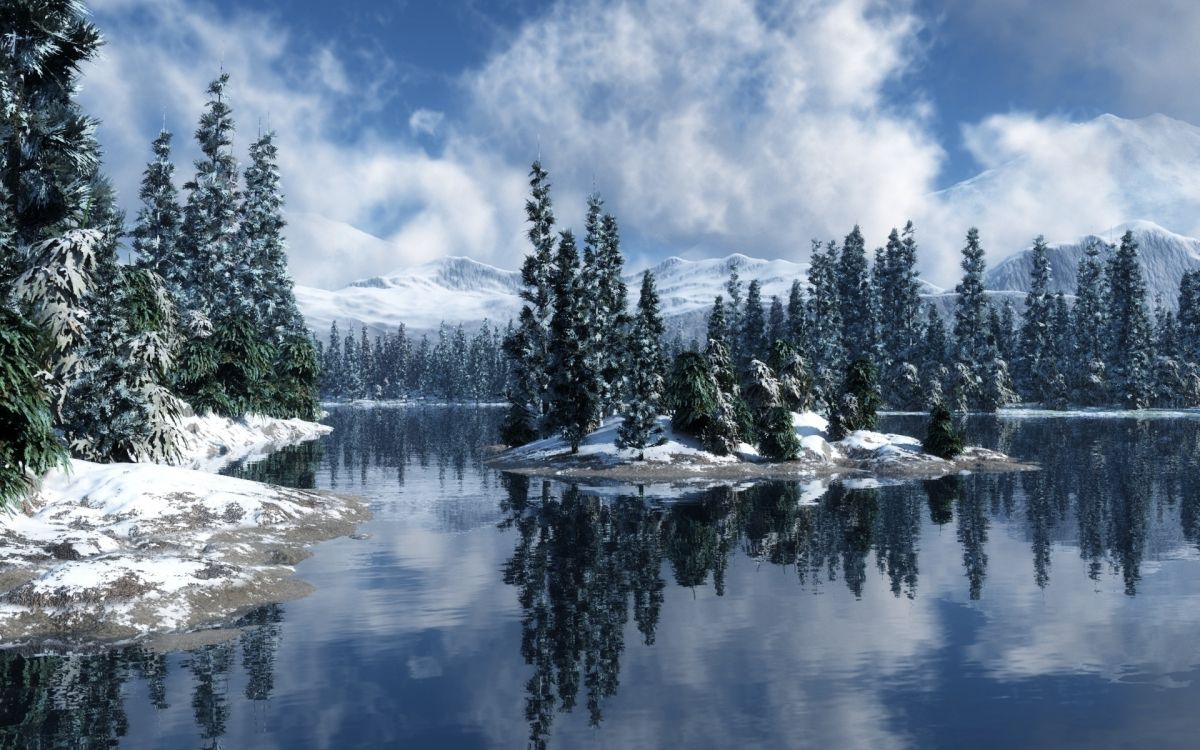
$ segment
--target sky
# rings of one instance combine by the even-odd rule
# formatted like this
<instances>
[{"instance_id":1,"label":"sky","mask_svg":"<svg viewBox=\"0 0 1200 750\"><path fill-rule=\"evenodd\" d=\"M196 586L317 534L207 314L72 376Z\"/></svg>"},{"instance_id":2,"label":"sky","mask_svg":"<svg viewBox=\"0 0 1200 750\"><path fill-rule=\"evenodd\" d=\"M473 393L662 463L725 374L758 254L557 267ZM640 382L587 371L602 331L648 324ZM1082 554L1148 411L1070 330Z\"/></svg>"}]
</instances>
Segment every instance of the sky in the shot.
<instances>
[{"instance_id":1,"label":"sky","mask_svg":"<svg viewBox=\"0 0 1200 750\"><path fill-rule=\"evenodd\" d=\"M577 0L383 0L334 3L300 0L92 0L89 7L108 42L102 58L85 69L80 100L100 120L106 167L132 220L139 179L160 126L175 132L179 184L192 172L193 138L207 83L223 69L230 73L239 158L260 129L276 129L288 209L292 269L298 283L328 288L453 254L515 269L526 249L523 207L529 163L539 155L550 173L559 224L581 228L586 195L597 190L621 223L623 246L633 268L674 255L693 258L732 254L804 261L812 238L840 238L859 223L871 244L882 244L890 228L914 220L922 246L922 272L935 283L952 284L966 227L979 225L992 262L1020 249L1039 232L1059 241L1129 220L1150 218L1179 233L1200 233L1200 181L1182 180L1177 210L1141 216L1120 185L1131 161L1120 156L1130 136L1166 161L1200 142L1200 98L1192 95L1200 68L1193 41L1200 30L1200 4L1186 0L1088 0L960 2L956 0ZM1105 113L1133 119L1160 113L1173 120L1132 136L1094 119ZM999 171L983 200L953 186L987 169ZM1173 171L1145 176L1162 183L1181 183Z\"/></svg>"}]
</instances>

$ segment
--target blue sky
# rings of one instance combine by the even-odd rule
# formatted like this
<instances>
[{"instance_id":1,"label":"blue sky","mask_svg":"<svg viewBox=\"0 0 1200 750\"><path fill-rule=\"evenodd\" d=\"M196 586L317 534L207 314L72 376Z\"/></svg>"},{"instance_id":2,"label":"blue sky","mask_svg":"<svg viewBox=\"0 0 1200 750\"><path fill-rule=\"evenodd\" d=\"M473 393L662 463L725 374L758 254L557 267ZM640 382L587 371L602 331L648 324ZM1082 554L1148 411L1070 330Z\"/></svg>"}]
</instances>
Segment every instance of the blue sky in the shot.
<instances>
[{"instance_id":1,"label":"blue sky","mask_svg":"<svg viewBox=\"0 0 1200 750\"><path fill-rule=\"evenodd\" d=\"M110 43L104 59L85 72L84 103L101 118L109 168L132 214L138 175L162 117L177 134L182 182L205 82L224 64L234 77L232 95L244 146L262 122L279 131L292 223L293 267L300 282L327 286L456 253L510 268L520 262L524 171L539 150L551 170L561 219L578 225L584 195L595 185L621 220L628 254L636 265L674 254L692 257L733 253L803 260L811 237L840 236L859 221L873 243L909 217L931 230L926 272L935 277L953 274L953 238L975 222L1011 252L1024 234L1089 231L1101 220L1126 221L1119 198L1079 210L1074 224L1050 214L1010 237L1002 232L1012 215L976 216L931 195L988 167L1041 154L1059 154L1082 141L1072 126L1108 112L1132 119L1159 112L1186 122L1200 122L1200 99L1190 95L1200 68L1190 44L1200 29L1200 3L1153 0L1135 11L1114 0L962 2L955 0L643 0L556 2L549 0L322 2L311 0L97 0L90 7ZM385 240L352 252L353 227Z\"/></svg>"}]
</instances>

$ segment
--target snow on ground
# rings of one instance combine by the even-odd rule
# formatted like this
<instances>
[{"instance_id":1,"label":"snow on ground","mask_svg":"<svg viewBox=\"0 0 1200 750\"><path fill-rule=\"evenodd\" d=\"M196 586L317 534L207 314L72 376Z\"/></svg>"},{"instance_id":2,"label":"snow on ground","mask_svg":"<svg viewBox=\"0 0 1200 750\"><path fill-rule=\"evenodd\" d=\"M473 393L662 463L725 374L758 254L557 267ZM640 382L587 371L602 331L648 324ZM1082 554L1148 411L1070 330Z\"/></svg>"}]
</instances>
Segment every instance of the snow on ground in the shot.
<instances>
[{"instance_id":1,"label":"snow on ground","mask_svg":"<svg viewBox=\"0 0 1200 750\"><path fill-rule=\"evenodd\" d=\"M313 440L332 431L332 426L296 419L280 419L258 415L249 415L238 419L210 415L188 415L182 420L181 429L184 439L180 448L183 455L182 465L197 469L216 471L234 461L264 455L285 446Z\"/></svg>"},{"instance_id":2,"label":"snow on ground","mask_svg":"<svg viewBox=\"0 0 1200 750\"><path fill-rule=\"evenodd\" d=\"M635 460L641 453L646 462L667 464L682 460L693 460L711 463L729 463L739 460L734 456L718 456L704 449L697 439L675 431L668 416L658 416L657 423L663 437L662 443L641 450L617 448L615 443L618 428L623 420L621 417L612 417L604 421L601 427L589 434L580 445L576 457L612 464L626 463ZM569 452L570 446L561 436L556 435L512 449L507 455L515 460L526 462L535 462ZM742 445L743 449L754 450L752 446Z\"/></svg>"},{"instance_id":3,"label":"snow on ground","mask_svg":"<svg viewBox=\"0 0 1200 750\"><path fill-rule=\"evenodd\" d=\"M51 471L20 512L0 516L0 648L31 640L105 641L180 629L224 618L238 610L267 601L279 601L306 593L306 585L291 578L292 566L304 557L306 544L350 533L368 514L360 501L323 493L286 489L210 473L229 461L320 436L331 428L310 422L252 416L238 421L212 416L190 416L185 419L184 467L149 464L100 464L76 460L68 468Z\"/></svg>"}]
</instances>

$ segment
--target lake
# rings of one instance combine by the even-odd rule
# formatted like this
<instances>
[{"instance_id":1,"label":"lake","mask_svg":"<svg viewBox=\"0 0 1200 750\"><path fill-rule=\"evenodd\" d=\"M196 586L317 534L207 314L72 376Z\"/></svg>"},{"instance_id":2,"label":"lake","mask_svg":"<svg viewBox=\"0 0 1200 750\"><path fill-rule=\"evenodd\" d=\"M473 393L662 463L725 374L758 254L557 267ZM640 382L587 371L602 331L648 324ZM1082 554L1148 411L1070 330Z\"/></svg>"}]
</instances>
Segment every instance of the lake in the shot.
<instances>
[{"instance_id":1,"label":"lake","mask_svg":"<svg viewBox=\"0 0 1200 750\"><path fill-rule=\"evenodd\" d=\"M771 483L693 491L666 498L635 487L575 487L498 473L481 464L503 412L493 407L334 408L331 436L229 471L252 479L365 495L376 514L357 537L323 543L296 571L318 590L303 600L260 608L239 619L236 638L188 652L154 653L136 645L88 655L0 653L0 748L118 747L141 748L659 748L1195 747L1200 725L1200 426L1197 417L972 417L969 441L1042 464L1038 473L962 476L876 487L873 482ZM890 416L883 428L922 435L924 417Z\"/></svg>"}]
</instances>

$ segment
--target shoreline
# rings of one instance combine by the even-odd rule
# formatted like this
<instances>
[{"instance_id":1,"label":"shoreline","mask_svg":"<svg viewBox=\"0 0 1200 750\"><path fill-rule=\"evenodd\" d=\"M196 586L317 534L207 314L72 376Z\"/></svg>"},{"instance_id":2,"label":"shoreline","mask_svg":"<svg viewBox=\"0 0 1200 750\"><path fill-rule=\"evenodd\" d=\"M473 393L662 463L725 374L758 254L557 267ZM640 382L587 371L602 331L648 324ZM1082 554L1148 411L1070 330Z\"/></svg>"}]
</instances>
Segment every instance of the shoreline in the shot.
<instances>
[{"instance_id":1,"label":"shoreline","mask_svg":"<svg viewBox=\"0 0 1200 750\"><path fill-rule=\"evenodd\" d=\"M302 598L315 589L295 575L295 568L319 542L350 535L372 515L364 499L317 490L290 489L212 473L232 461L316 439L332 429L316 423L256 417L233 421L209 416L184 420L189 433L182 466L151 464L97 464L74 459L68 471L52 470L21 508L0 519L0 649L39 647L103 647L150 638L187 641L214 628L227 628L253 607Z\"/></svg>"}]
</instances>

